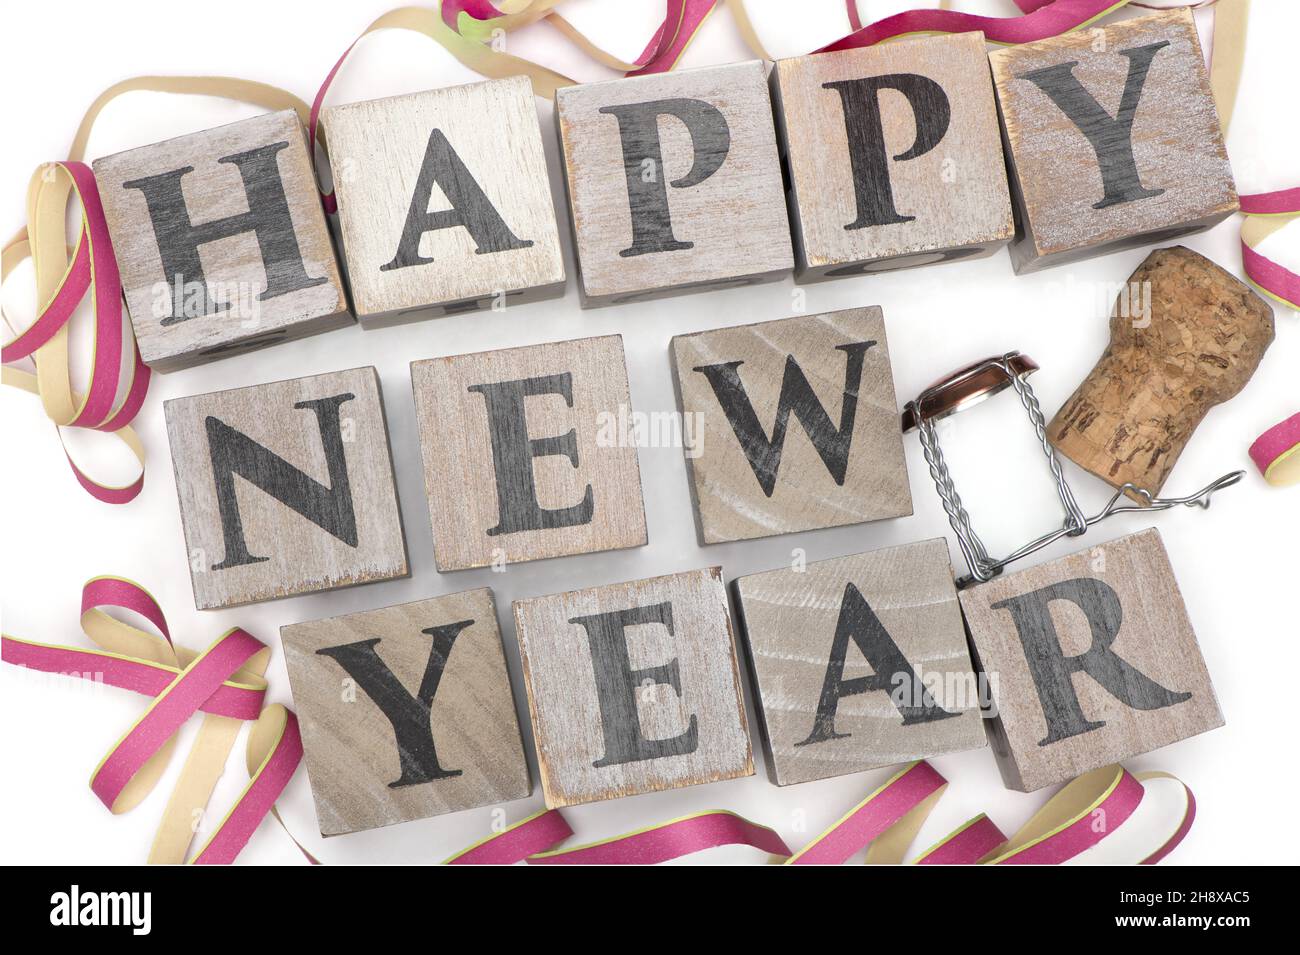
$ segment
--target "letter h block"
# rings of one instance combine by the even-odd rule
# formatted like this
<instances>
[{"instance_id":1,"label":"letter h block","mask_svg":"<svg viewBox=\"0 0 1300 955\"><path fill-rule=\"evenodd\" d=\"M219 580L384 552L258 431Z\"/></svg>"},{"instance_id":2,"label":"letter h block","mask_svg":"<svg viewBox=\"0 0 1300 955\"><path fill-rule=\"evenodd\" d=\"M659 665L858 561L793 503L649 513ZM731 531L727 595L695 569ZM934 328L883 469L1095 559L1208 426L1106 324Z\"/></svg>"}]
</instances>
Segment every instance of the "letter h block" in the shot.
<instances>
[{"instance_id":1,"label":"letter h block","mask_svg":"<svg viewBox=\"0 0 1300 955\"><path fill-rule=\"evenodd\" d=\"M301 121L293 110L283 110L101 158L93 163L136 340L143 360L156 371L171 371L350 324L351 320Z\"/></svg>"},{"instance_id":2,"label":"letter h block","mask_svg":"<svg viewBox=\"0 0 1300 955\"><path fill-rule=\"evenodd\" d=\"M321 833L329 837L524 798L532 791L491 591L485 588L421 601L281 627L281 636L293 697L301 725L306 763Z\"/></svg>"},{"instance_id":3,"label":"letter h block","mask_svg":"<svg viewBox=\"0 0 1300 955\"><path fill-rule=\"evenodd\" d=\"M779 279L792 270L793 259L770 101L762 62L751 62L643 76L562 88L557 92L555 114L561 144L584 307L653 298L665 295Z\"/></svg>"},{"instance_id":4,"label":"letter h block","mask_svg":"<svg viewBox=\"0 0 1300 955\"><path fill-rule=\"evenodd\" d=\"M1009 242L1015 229L983 33L973 32L904 40L871 47L778 60L770 81L789 175L788 197L795 241L797 281L804 282L991 255Z\"/></svg>"},{"instance_id":5,"label":"letter h block","mask_svg":"<svg viewBox=\"0 0 1300 955\"><path fill-rule=\"evenodd\" d=\"M1209 228L1238 210L1239 204L1196 29L1190 10L1179 9L1000 49L990 54L1019 221L1010 256L1018 274L1139 245L1153 244Z\"/></svg>"},{"instance_id":6,"label":"letter h block","mask_svg":"<svg viewBox=\"0 0 1300 955\"><path fill-rule=\"evenodd\" d=\"M527 77L517 76L328 108L321 118L333 169L343 250L355 313L365 327L556 297L564 292L565 270L532 87Z\"/></svg>"},{"instance_id":7,"label":"letter h block","mask_svg":"<svg viewBox=\"0 0 1300 955\"><path fill-rule=\"evenodd\" d=\"M437 570L458 570L645 545L647 540L638 458L621 336L608 336L415 361L411 373Z\"/></svg>"},{"instance_id":8,"label":"letter h block","mask_svg":"<svg viewBox=\"0 0 1300 955\"><path fill-rule=\"evenodd\" d=\"M170 400L164 409L196 608L213 609L408 576L408 566L378 377L374 368L366 367Z\"/></svg>"},{"instance_id":9,"label":"letter h block","mask_svg":"<svg viewBox=\"0 0 1300 955\"><path fill-rule=\"evenodd\" d=\"M513 605L545 804L552 808L752 775L753 765L725 589L718 567L517 601Z\"/></svg>"},{"instance_id":10,"label":"letter h block","mask_svg":"<svg viewBox=\"0 0 1300 955\"><path fill-rule=\"evenodd\" d=\"M987 722L990 741L1007 786L1031 792L1224 725L1207 669L1158 530L1150 529L967 589L960 594L976 664L984 672L992 688L994 707Z\"/></svg>"},{"instance_id":11,"label":"letter h block","mask_svg":"<svg viewBox=\"0 0 1300 955\"><path fill-rule=\"evenodd\" d=\"M981 693L972 668L946 544L941 538L737 578L734 584L737 608L747 643L768 754L768 773L778 786L848 774L987 745L980 715Z\"/></svg>"}]
</instances>

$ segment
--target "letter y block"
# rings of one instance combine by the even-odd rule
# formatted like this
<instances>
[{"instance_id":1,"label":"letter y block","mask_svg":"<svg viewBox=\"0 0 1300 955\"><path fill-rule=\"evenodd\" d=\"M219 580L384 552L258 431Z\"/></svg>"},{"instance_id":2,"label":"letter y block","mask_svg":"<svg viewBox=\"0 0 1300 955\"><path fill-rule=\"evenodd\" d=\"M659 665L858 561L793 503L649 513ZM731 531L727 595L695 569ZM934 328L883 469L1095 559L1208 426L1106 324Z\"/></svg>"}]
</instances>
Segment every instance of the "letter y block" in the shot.
<instances>
[{"instance_id":1,"label":"letter y block","mask_svg":"<svg viewBox=\"0 0 1300 955\"><path fill-rule=\"evenodd\" d=\"M1010 249L1014 268L1019 274L1141 245L1158 243L1211 227L1240 208L1192 13L1185 8L1131 19L994 51L990 56L1012 176L1020 230Z\"/></svg>"}]
</instances>

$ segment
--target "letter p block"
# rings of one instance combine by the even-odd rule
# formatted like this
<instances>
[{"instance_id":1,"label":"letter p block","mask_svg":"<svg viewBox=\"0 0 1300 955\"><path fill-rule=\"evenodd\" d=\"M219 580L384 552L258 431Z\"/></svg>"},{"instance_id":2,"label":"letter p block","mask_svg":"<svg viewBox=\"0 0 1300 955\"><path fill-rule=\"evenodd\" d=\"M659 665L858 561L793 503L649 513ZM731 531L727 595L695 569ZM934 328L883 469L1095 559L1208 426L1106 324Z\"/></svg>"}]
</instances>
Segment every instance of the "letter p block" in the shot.
<instances>
[{"instance_id":1,"label":"letter p block","mask_svg":"<svg viewBox=\"0 0 1300 955\"><path fill-rule=\"evenodd\" d=\"M792 270L793 259L770 101L762 62L749 62L564 87L557 92L555 114L563 153L583 306L605 305L691 291L779 279Z\"/></svg>"}]
</instances>

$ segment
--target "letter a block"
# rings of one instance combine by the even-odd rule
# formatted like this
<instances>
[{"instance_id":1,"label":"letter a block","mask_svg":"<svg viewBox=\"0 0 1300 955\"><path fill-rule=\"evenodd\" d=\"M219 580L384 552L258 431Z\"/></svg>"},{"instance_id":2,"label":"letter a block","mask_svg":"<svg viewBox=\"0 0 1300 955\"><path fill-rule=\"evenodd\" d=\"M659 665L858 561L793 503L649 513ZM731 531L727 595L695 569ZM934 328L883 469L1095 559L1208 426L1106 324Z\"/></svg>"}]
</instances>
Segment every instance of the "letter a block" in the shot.
<instances>
[{"instance_id":1,"label":"letter a block","mask_svg":"<svg viewBox=\"0 0 1300 955\"><path fill-rule=\"evenodd\" d=\"M793 259L771 105L761 61L741 63L566 87L557 92L555 113L562 148L584 307L659 297L663 295L778 279L792 271Z\"/></svg>"},{"instance_id":2,"label":"letter a block","mask_svg":"<svg viewBox=\"0 0 1300 955\"><path fill-rule=\"evenodd\" d=\"M1240 208L1192 14L1180 9L1001 49L990 54L1021 228L1010 249L1017 274L1208 229Z\"/></svg>"},{"instance_id":3,"label":"letter a block","mask_svg":"<svg viewBox=\"0 0 1300 955\"><path fill-rule=\"evenodd\" d=\"M1148 530L965 590L960 595L977 664L990 679L997 717L988 721L989 737L1007 786L1030 792L1219 727L1224 721L1159 532Z\"/></svg>"},{"instance_id":4,"label":"letter a block","mask_svg":"<svg viewBox=\"0 0 1300 955\"><path fill-rule=\"evenodd\" d=\"M518 601L513 606L545 802L552 808L752 775L753 765L732 633L720 568L713 568Z\"/></svg>"},{"instance_id":5,"label":"letter a block","mask_svg":"<svg viewBox=\"0 0 1300 955\"><path fill-rule=\"evenodd\" d=\"M437 567L440 572L645 545L647 539L636 445L616 425L631 415L625 360L620 335L413 361L411 370Z\"/></svg>"},{"instance_id":6,"label":"letter a block","mask_svg":"<svg viewBox=\"0 0 1300 955\"><path fill-rule=\"evenodd\" d=\"M772 88L790 175L789 198L797 261L797 279L802 282L991 255L1013 238L1014 226L996 107L982 32L906 40L872 47L779 60L772 74Z\"/></svg>"},{"instance_id":7,"label":"letter a block","mask_svg":"<svg viewBox=\"0 0 1300 955\"><path fill-rule=\"evenodd\" d=\"M882 310L873 306L676 336L671 343L672 361L687 437L686 458L691 477L701 543L741 540L908 515L912 507Z\"/></svg>"},{"instance_id":8,"label":"letter a block","mask_svg":"<svg viewBox=\"0 0 1300 955\"><path fill-rule=\"evenodd\" d=\"M322 836L339 835L524 798L532 792L491 592L486 588L407 604L281 627L281 635L294 701L301 724L307 768Z\"/></svg>"},{"instance_id":9,"label":"letter a block","mask_svg":"<svg viewBox=\"0 0 1300 955\"><path fill-rule=\"evenodd\" d=\"M163 404L197 609L215 609L409 575L379 382L375 368L367 367L170 400Z\"/></svg>"},{"instance_id":10,"label":"letter a block","mask_svg":"<svg viewBox=\"0 0 1300 955\"><path fill-rule=\"evenodd\" d=\"M562 295L565 271L532 88L528 78L518 76L329 108L322 116L334 174L343 249L355 312L364 325L463 312L498 304L514 304Z\"/></svg>"},{"instance_id":11,"label":"letter a block","mask_svg":"<svg viewBox=\"0 0 1300 955\"><path fill-rule=\"evenodd\" d=\"M134 331L143 361L157 371L171 371L349 324L351 320L302 125L294 111L284 110L105 157L93 163Z\"/></svg>"},{"instance_id":12,"label":"letter a block","mask_svg":"<svg viewBox=\"0 0 1300 955\"><path fill-rule=\"evenodd\" d=\"M978 688L972 669L945 540L935 539L883 550L741 577L733 583L758 695L773 783L784 786L985 746Z\"/></svg>"}]
</instances>

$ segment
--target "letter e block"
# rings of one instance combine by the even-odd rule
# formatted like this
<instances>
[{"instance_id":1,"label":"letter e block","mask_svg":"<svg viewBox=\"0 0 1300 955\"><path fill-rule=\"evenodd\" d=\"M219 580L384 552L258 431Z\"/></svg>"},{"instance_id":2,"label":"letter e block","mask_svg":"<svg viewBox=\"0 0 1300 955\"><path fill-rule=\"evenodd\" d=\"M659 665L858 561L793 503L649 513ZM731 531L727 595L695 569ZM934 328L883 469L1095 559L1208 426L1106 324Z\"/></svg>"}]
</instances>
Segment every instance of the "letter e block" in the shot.
<instances>
[{"instance_id":1,"label":"letter e block","mask_svg":"<svg viewBox=\"0 0 1300 955\"><path fill-rule=\"evenodd\" d=\"M647 540L637 449L626 425L632 415L621 336L607 336L412 362L411 371L437 566L440 572L645 545Z\"/></svg>"},{"instance_id":2,"label":"letter e block","mask_svg":"<svg viewBox=\"0 0 1300 955\"><path fill-rule=\"evenodd\" d=\"M339 835L524 798L532 791L491 593L487 588L379 609L281 627L281 635L293 696L302 731L307 768L322 836Z\"/></svg>"},{"instance_id":3,"label":"letter e block","mask_svg":"<svg viewBox=\"0 0 1300 955\"><path fill-rule=\"evenodd\" d=\"M1139 245L1153 244L1209 228L1238 210L1239 203L1192 13L1179 9L1000 49L990 54L1019 221L1019 232L1010 249L1017 274Z\"/></svg>"},{"instance_id":4,"label":"letter e block","mask_svg":"<svg viewBox=\"0 0 1300 955\"><path fill-rule=\"evenodd\" d=\"M733 583L757 692L767 748L769 776L777 786L843 775L984 746L987 740L981 723L979 687L972 668L945 539L932 540L743 577Z\"/></svg>"},{"instance_id":5,"label":"letter e block","mask_svg":"<svg viewBox=\"0 0 1300 955\"><path fill-rule=\"evenodd\" d=\"M565 281L564 265L532 87L527 77L518 76L333 107L324 111L322 123L330 150L344 254L355 312L364 325L498 307L562 295Z\"/></svg>"},{"instance_id":6,"label":"letter e block","mask_svg":"<svg viewBox=\"0 0 1300 955\"><path fill-rule=\"evenodd\" d=\"M772 87L789 174L789 197L799 282L988 256L1007 244L1015 233L997 112L982 32L904 40L870 47L780 60L772 72Z\"/></svg>"},{"instance_id":7,"label":"letter e block","mask_svg":"<svg viewBox=\"0 0 1300 955\"><path fill-rule=\"evenodd\" d=\"M671 343L672 365L677 385L701 543L733 541L910 515L912 506L882 309L872 306L675 336Z\"/></svg>"},{"instance_id":8,"label":"letter e block","mask_svg":"<svg viewBox=\"0 0 1300 955\"><path fill-rule=\"evenodd\" d=\"M552 808L752 775L753 765L726 596L719 567L518 601L513 606L545 802Z\"/></svg>"},{"instance_id":9,"label":"letter e block","mask_svg":"<svg viewBox=\"0 0 1300 955\"><path fill-rule=\"evenodd\" d=\"M557 91L555 114L562 147L583 306L611 304L678 293L779 279L792 270L793 258L771 107L763 63L754 61L707 68L678 71L561 88Z\"/></svg>"},{"instance_id":10,"label":"letter e block","mask_svg":"<svg viewBox=\"0 0 1300 955\"><path fill-rule=\"evenodd\" d=\"M1219 727L1224 721L1159 532L1151 529L970 588L960 594L977 666L990 678L997 718L988 720L990 740L1007 786L1023 791L1033 791Z\"/></svg>"},{"instance_id":11,"label":"letter e block","mask_svg":"<svg viewBox=\"0 0 1300 955\"><path fill-rule=\"evenodd\" d=\"M350 316L303 129L296 112L287 109L109 156L93 163L133 328L143 361L157 371L171 371L350 324Z\"/></svg>"},{"instance_id":12,"label":"letter e block","mask_svg":"<svg viewBox=\"0 0 1300 955\"><path fill-rule=\"evenodd\" d=\"M374 368L366 367L170 400L164 410L197 609L213 609L408 576L408 566L378 377Z\"/></svg>"}]
</instances>

